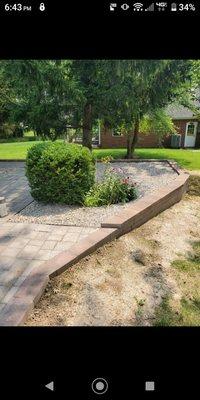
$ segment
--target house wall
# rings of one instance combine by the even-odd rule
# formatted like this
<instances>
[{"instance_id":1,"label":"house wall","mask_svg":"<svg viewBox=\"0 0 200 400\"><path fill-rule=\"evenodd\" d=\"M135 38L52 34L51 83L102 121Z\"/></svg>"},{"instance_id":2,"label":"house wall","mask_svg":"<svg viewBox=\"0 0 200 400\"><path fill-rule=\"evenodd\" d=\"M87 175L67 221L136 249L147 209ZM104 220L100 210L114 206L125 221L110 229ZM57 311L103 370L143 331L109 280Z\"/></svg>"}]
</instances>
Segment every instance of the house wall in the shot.
<instances>
[{"instance_id":1,"label":"house wall","mask_svg":"<svg viewBox=\"0 0 200 400\"><path fill-rule=\"evenodd\" d=\"M125 148L127 140L126 141L126 136L113 136L112 131L105 127L102 127L101 132L101 139L100 148ZM147 134L140 133L139 135L138 142L136 147L140 147L151 148L158 147L158 138L156 134L152 133L147 135ZM175 120L173 121L177 129L178 133L182 135L181 142L181 147L184 148L185 134L186 128L186 124L192 120ZM170 147L171 138L170 135L166 135L163 141L164 147ZM196 142L196 147L200 147L200 124L199 124Z\"/></svg>"},{"instance_id":2,"label":"house wall","mask_svg":"<svg viewBox=\"0 0 200 400\"><path fill-rule=\"evenodd\" d=\"M185 134L186 130L186 126L189 121L190 123L190 120L175 120L173 121L175 126L176 126L178 133L182 135L181 142L181 147L184 148Z\"/></svg>"},{"instance_id":3,"label":"house wall","mask_svg":"<svg viewBox=\"0 0 200 400\"><path fill-rule=\"evenodd\" d=\"M114 136L112 135L112 131L107 128L103 127L101 131L101 140L100 147L105 148L125 148L126 146L127 140L126 136ZM156 135L154 134L148 134L150 135L140 133L139 136L138 140L137 147L149 147L149 148L158 146L158 139Z\"/></svg>"},{"instance_id":4,"label":"house wall","mask_svg":"<svg viewBox=\"0 0 200 400\"><path fill-rule=\"evenodd\" d=\"M178 129L178 134L179 132L182 136L181 147L185 148L184 147L185 138L186 126L188 122L191 122L191 119L187 119L189 120L175 120L173 121L175 125ZM200 123L198 123L197 132L195 147L200 147ZM197 120L192 120L193 122L197 122Z\"/></svg>"}]
</instances>

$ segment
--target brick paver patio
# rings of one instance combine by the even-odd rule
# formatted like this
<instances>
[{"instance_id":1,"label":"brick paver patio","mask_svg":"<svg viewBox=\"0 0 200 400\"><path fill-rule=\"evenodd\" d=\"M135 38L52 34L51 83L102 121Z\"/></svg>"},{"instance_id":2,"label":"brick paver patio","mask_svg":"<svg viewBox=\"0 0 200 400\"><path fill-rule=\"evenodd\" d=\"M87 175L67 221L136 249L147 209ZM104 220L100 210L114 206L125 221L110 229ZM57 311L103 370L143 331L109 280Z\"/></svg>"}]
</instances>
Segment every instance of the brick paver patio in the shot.
<instances>
[{"instance_id":1,"label":"brick paver patio","mask_svg":"<svg viewBox=\"0 0 200 400\"><path fill-rule=\"evenodd\" d=\"M33 201L33 199L30 194L29 187L27 179L25 175L25 171L24 162L0 162L0 196L5 197L7 205L8 213L13 214L17 213Z\"/></svg>"},{"instance_id":2,"label":"brick paver patio","mask_svg":"<svg viewBox=\"0 0 200 400\"><path fill-rule=\"evenodd\" d=\"M17 295L30 277L30 284L28 292L23 297L23 308L27 308L26 302L30 295L31 289L34 285L34 279L31 278L38 269L46 262L64 251L68 251L72 246L79 243L90 234L96 230L96 228L85 227L67 226L49 225L30 223L13 223L8 221L9 217L13 214L17 213L33 201L30 192L28 182L25 176L25 167L24 162L6 162L0 162L0 196L5 197L8 211L8 218L0 218L0 325L6 325L6 318L2 316L7 308L9 308L9 304L13 304L10 311L15 314L14 305L14 300Z\"/></svg>"},{"instance_id":3,"label":"brick paver patio","mask_svg":"<svg viewBox=\"0 0 200 400\"><path fill-rule=\"evenodd\" d=\"M4 307L16 292L25 279L34 269L61 252L69 249L71 246L80 241L96 230L97 229L90 228L67 226L59 226L36 224L8 223L0 219L0 314Z\"/></svg>"}]
</instances>

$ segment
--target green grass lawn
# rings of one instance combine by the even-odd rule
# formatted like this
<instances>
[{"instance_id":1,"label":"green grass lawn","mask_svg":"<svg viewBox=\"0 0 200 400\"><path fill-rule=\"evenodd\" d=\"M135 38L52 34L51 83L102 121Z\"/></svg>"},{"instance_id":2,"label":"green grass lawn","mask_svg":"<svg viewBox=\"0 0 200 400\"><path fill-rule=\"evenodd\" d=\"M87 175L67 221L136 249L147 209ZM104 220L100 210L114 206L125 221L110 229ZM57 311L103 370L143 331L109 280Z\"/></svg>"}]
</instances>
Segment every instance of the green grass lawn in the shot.
<instances>
[{"instance_id":1,"label":"green grass lawn","mask_svg":"<svg viewBox=\"0 0 200 400\"><path fill-rule=\"evenodd\" d=\"M3 159L9 160L10 159L16 159L23 160L26 158L27 150L36 143L34 142L15 142L13 143L0 143L0 160ZM38 140L37 143L39 143Z\"/></svg>"},{"instance_id":2,"label":"green grass lawn","mask_svg":"<svg viewBox=\"0 0 200 400\"><path fill-rule=\"evenodd\" d=\"M200 151L193 150L175 149L139 149L135 152L142 158L150 158L161 159L159 158L168 159L172 159L178 162L179 165L187 169L192 170L199 170L200 168Z\"/></svg>"},{"instance_id":3,"label":"green grass lawn","mask_svg":"<svg viewBox=\"0 0 200 400\"><path fill-rule=\"evenodd\" d=\"M190 170L200 170L200 151L187 150L179 149L156 149L136 149L136 155L143 159L151 158L158 159L173 159L178 162L180 166ZM22 160L26 158L27 150L36 143L32 142L18 142L16 143L0 143L0 159L20 159ZM114 158L124 158L126 153L126 149L94 149L93 152L96 158L104 157L110 155Z\"/></svg>"},{"instance_id":4,"label":"green grass lawn","mask_svg":"<svg viewBox=\"0 0 200 400\"><path fill-rule=\"evenodd\" d=\"M172 159L178 162L180 166L190 170L200 170L200 151L187 150L181 149L161 149L155 148L151 149L141 148L136 150L136 155L143 159L153 158L154 159ZM114 158L123 158L126 153L126 149L95 149L94 152L96 157L99 158L104 157L110 155Z\"/></svg>"}]
</instances>

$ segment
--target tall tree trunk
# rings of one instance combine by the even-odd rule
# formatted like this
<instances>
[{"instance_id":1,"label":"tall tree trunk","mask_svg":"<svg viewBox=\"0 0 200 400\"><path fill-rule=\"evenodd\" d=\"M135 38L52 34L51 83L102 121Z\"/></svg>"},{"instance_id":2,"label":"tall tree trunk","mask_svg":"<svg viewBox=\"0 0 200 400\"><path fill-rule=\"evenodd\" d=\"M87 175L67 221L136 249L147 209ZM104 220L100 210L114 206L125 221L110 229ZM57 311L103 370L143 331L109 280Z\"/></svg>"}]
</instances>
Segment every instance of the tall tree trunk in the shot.
<instances>
[{"instance_id":1,"label":"tall tree trunk","mask_svg":"<svg viewBox=\"0 0 200 400\"><path fill-rule=\"evenodd\" d=\"M133 154L135 149L136 144L137 144L139 132L139 118L138 118L135 120L134 129L133 131L128 133L127 140L127 151L126 158L129 159L133 158Z\"/></svg>"},{"instance_id":2,"label":"tall tree trunk","mask_svg":"<svg viewBox=\"0 0 200 400\"><path fill-rule=\"evenodd\" d=\"M132 131L128 132L127 137L127 151L126 158L128 159L132 158L131 152L132 138L132 132L130 132Z\"/></svg>"},{"instance_id":3,"label":"tall tree trunk","mask_svg":"<svg viewBox=\"0 0 200 400\"><path fill-rule=\"evenodd\" d=\"M83 146L85 146L89 148L91 151L92 147L92 108L91 104L86 104L84 108L83 123Z\"/></svg>"}]
</instances>

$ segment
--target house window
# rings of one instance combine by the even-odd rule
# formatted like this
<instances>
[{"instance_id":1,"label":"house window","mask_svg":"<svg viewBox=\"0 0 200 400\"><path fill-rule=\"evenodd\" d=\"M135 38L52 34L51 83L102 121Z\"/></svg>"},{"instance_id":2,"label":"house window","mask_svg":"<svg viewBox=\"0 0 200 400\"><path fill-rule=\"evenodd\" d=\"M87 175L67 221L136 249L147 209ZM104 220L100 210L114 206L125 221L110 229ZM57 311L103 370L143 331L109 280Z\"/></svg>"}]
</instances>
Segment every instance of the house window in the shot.
<instances>
[{"instance_id":1,"label":"house window","mask_svg":"<svg viewBox=\"0 0 200 400\"><path fill-rule=\"evenodd\" d=\"M187 129L187 136L194 136L195 134L195 129L196 127L194 123L189 123Z\"/></svg>"},{"instance_id":2,"label":"house window","mask_svg":"<svg viewBox=\"0 0 200 400\"><path fill-rule=\"evenodd\" d=\"M124 135L120 132L112 132L112 136L116 137L120 137Z\"/></svg>"}]
</instances>

